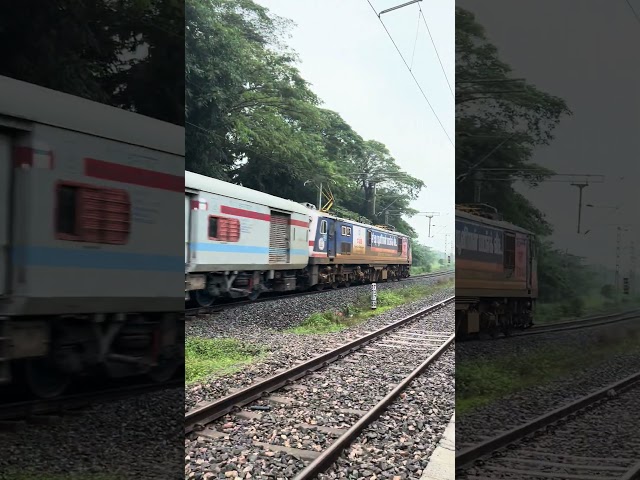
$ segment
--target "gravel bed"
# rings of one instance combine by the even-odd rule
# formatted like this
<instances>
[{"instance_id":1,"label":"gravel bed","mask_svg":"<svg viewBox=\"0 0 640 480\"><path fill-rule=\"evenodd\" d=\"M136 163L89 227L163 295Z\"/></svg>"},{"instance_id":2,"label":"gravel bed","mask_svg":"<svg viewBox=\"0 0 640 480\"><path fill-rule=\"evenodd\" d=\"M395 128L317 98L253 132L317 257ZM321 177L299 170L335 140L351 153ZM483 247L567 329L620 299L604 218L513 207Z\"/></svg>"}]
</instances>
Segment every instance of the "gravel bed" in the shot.
<instances>
[{"instance_id":1,"label":"gravel bed","mask_svg":"<svg viewBox=\"0 0 640 480\"><path fill-rule=\"evenodd\" d=\"M430 457L442 437L455 408L455 351L453 345L408 388L388 409L380 418L371 424L341 456L333 467L323 474L317 476L319 480L342 478L395 479L393 480L419 479L427 465Z\"/></svg>"},{"instance_id":2,"label":"gravel bed","mask_svg":"<svg viewBox=\"0 0 640 480\"><path fill-rule=\"evenodd\" d=\"M185 410L191 410L197 403L219 398L229 393L229 389L242 387L253 383L256 379L270 376L277 370L289 367L293 364L310 358L354 339L368 331L372 331L454 295L454 288L448 288L419 301L413 302L371 318L359 325L340 332L321 335L301 335L277 331L296 326L313 313L327 311L332 309L339 310L355 302L359 296L370 291L370 286L365 285L330 291L308 296L281 299L271 302L242 306L224 311L220 314L187 322L186 336L209 338L235 338L248 343L265 346L269 353L266 358L245 367L236 373L186 387ZM398 282L377 285L379 290L408 288L418 283L429 285L435 284L437 279L423 278L408 282Z\"/></svg>"},{"instance_id":3,"label":"gravel bed","mask_svg":"<svg viewBox=\"0 0 640 480\"><path fill-rule=\"evenodd\" d=\"M492 477L498 475L502 478L523 478L523 471L533 471L525 478L536 479L545 477L534 472L543 472L547 474L555 474L557 479L562 475L573 475L582 478L602 476L602 478L621 478L623 473L640 460L640 439L638 435L637 413L640 409L640 386L620 393L561 424L557 424L551 433L517 443L506 453L501 453L485 462L484 465L467 469L461 478ZM552 462L555 464L538 464L534 462ZM517 470L509 472L501 469Z\"/></svg>"},{"instance_id":4,"label":"gravel bed","mask_svg":"<svg viewBox=\"0 0 640 480\"><path fill-rule=\"evenodd\" d=\"M561 377L542 385L533 386L509 395L490 404L458 416L456 426L457 440L455 449L459 450L484 438L526 422L553 409L640 371L640 356L636 353L620 353L595 366L577 367L570 377ZM480 342L462 342L458 345L456 361L460 364L485 358L496 358L502 356L522 356L543 348L578 347L587 349L591 346L601 344L603 339L612 335L628 336L633 325L638 329L638 321L634 321L578 330L509 338L503 340Z\"/></svg>"},{"instance_id":5,"label":"gravel bed","mask_svg":"<svg viewBox=\"0 0 640 480\"><path fill-rule=\"evenodd\" d=\"M46 478L46 474L57 475L74 475L74 478L91 480L92 475L105 475L99 478L130 479L179 479L182 475L183 448L181 439L184 431L183 402L184 390L180 387L98 405L61 416L56 423L45 425L26 424L14 432L0 432L0 478L12 478L11 473L19 473L22 478Z\"/></svg>"},{"instance_id":6,"label":"gravel bed","mask_svg":"<svg viewBox=\"0 0 640 480\"><path fill-rule=\"evenodd\" d=\"M420 340L390 348L382 345L394 338L392 334L372 343L366 350L352 355L296 382L295 386L274 395L282 398L268 411L257 417L229 415L216 424L216 428L223 437L219 439L203 437L185 439L186 461L185 478L197 478L197 472L204 478L252 478L246 474L263 478L271 474L278 478L292 478L303 466L297 463L304 459L276 453L271 456L260 447L251 446L252 441L316 452L323 451L340 433L326 428L347 428L356 422L359 417L358 411L368 411L413 370L431 353L425 350L425 342ZM442 332L446 335L452 334L454 306L451 305L414 323L402 330ZM439 375L440 368L434 371L443 381L448 380L451 404L453 404L453 366L447 375ZM232 444L245 446L238 454L227 450ZM405 439L405 449L413 446L410 440ZM446 427L448 417L444 416L442 430ZM264 399L257 404L266 405L270 400ZM240 470L239 459L241 455L244 461ZM435 352L437 344L428 349ZM421 442L423 452L428 448ZM223 459L220 455L225 453L229 456ZM391 414L390 421L398 419ZM416 455L423 456L420 450ZM454 356L450 355L452 365Z\"/></svg>"}]
</instances>

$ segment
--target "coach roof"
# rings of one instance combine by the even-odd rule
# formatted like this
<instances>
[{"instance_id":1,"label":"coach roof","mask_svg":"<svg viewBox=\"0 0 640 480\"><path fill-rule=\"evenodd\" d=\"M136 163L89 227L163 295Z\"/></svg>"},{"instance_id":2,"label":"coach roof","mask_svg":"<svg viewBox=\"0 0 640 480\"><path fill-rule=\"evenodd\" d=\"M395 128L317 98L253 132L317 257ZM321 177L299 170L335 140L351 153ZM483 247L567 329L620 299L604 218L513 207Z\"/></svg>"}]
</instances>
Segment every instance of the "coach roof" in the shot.
<instances>
[{"instance_id":1,"label":"coach roof","mask_svg":"<svg viewBox=\"0 0 640 480\"><path fill-rule=\"evenodd\" d=\"M227 197L254 203L284 211L296 213L309 216L312 211L305 206L296 202L284 199L268 194L237 185L229 183L191 172L185 170L185 189L190 190L206 192L221 195Z\"/></svg>"},{"instance_id":2,"label":"coach roof","mask_svg":"<svg viewBox=\"0 0 640 480\"><path fill-rule=\"evenodd\" d=\"M177 155L184 156L185 149L184 144L185 139L184 128L179 126L132 112L32 84L20 81L0 75L0 124L2 124L2 116L6 116L74 131Z\"/></svg>"}]
</instances>

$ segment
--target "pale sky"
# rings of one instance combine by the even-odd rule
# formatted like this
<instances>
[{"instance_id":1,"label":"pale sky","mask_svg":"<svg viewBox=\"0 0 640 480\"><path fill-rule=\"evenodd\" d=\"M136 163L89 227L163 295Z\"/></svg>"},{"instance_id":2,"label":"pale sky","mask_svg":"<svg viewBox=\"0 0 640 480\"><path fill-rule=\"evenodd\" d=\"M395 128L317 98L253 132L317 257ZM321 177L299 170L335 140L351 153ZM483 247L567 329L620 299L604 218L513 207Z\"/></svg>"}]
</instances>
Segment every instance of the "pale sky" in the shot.
<instances>
[{"instance_id":1,"label":"pale sky","mask_svg":"<svg viewBox=\"0 0 640 480\"><path fill-rule=\"evenodd\" d=\"M449 141L376 16L366 0L256 0L275 14L293 21L296 25L292 30L288 44L300 57L299 69L314 91L324 102L324 107L338 112L365 140L374 139L385 144L402 169L425 182L426 186L412 207L421 212L441 212L432 221L432 237L428 239L428 217L416 216L408 220L419 234L419 241L440 251L444 250L446 232L450 252L454 223L454 148ZM382 15L383 20L408 63L414 58L412 70L450 137L454 141L454 101L423 21L418 29L418 8L416 4ZM453 89L454 85L455 14L453 1L419 2ZM402 0L370 0L377 12L406 2ZM378 205L378 211L386 205Z\"/></svg>"},{"instance_id":2,"label":"pale sky","mask_svg":"<svg viewBox=\"0 0 640 480\"><path fill-rule=\"evenodd\" d=\"M627 247L631 238L637 239L640 202L640 59L637 46L640 42L640 25L624 0L585 0L578 2L567 0L546 0L522 2L495 0L480 2L461 0L457 4L475 13L478 21L485 27L488 37L499 49L500 57L514 68L514 77L523 77L544 91L564 98L575 115L563 119L556 131L556 137L551 146L537 149L533 160L560 173L605 174L605 183L591 185L584 189L584 203L602 207L622 205L619 210L584 207L581 232L590 231L586 236L577 234L578 190L566 183L547 183L534 190L523 191L546 215L555 228L553 240L561 248L612 268L615 264L616 224L636 224L636 233L627 234L621 247ZM626 265L629 251L623 249L621 261ZM640 0L630 1L640 14Z\"/></svg>"}]
</instances>

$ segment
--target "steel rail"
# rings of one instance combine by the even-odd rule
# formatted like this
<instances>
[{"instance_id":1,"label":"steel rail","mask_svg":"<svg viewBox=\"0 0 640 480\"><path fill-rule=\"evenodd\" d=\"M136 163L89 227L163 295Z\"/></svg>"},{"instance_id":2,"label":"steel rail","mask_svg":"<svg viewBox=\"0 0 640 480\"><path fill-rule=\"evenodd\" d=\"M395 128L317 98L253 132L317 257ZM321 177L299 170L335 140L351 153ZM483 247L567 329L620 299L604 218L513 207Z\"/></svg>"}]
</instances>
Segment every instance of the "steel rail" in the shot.
<instances>
[{"instance_id":1,"label":"steel rail","mask_svg":"<svg viewBox=\"0 0 640 480\"><path fill-rule=\"evenodd\" d=\"M481 458L527 436L532 433L560 420L601 400L607 398L611 390L617 391L625 389L640 381L640 371L624 379L609 385L593 393L587 395L577 400L538 417L526 423L472 446L457 453L455 459L456 469L467 466L472 462Z\"/></svg>"},{"instance_id":2,"label":"steel rail","mask_svg":"<svg viewBox=\"0 0 640 480\"><path fill-rule=\"evenodd\" d=\"M189 434L198 428L216 420L230 412L235 408L239 408L260 398L264 395L276 390L323 367L356 351L381 336L399 328L415 320L442 308L455 300L453 296L396 322L392 323L337 348L321 354L313 358L274 375L257 383L248 386L236 392L191 410L185 414L185 434Z\"/></svg>"},{"instance_id":3,"label":"steel rail","mask_svg":"<svg viewBox=\"0 0 640 480\"><path fill-rule=\"evenodd\" d=\"M527 330L521 333L516 333L511 335L512 337L519 336L523 336L548 333L551 332L573 330L585 328L601 326L633 319L640 318L640 311L604 315L601 317L592 317L585 319L571 321L554 324L547 324Z\"/></svg>"},{"instance_id":4,"label":"steel rail","mask_svg":"<svg viewBox=\"0 0 640 480\"><path fill-rule=\"evenodd\" d=\"M622 476L620 480L636 480L640 479L640 462L637 462L635 465Z\"/></svg>"},{"instance_id":5,"label":"steel rail","mask_svg":"<svg viewBox=\"0 0 640 480\"><path fill-rule=\"evenodd\" d=\"M350 429L338 438L311 463L304 470L294 477L294 480L309 480L315 478L319 474L327 470L339 458L341 453L373 422L386 411L387 407L430 365L444 353L455 339L455 334L452 334L447 340L418 367L414 370L384 398L355 423Z\"/></svg>"}]
</instances>

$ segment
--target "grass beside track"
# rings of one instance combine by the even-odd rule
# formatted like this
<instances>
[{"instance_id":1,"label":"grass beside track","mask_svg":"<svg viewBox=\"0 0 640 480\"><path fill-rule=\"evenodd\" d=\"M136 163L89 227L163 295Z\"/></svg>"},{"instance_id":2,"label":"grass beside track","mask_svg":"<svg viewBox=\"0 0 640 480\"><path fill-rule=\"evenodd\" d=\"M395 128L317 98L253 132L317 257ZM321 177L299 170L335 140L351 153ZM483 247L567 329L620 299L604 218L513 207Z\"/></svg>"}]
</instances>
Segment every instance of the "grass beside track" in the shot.
<instances>
[{"instance_id":1,"label":"grass beside track","mask_svg":"<svg viewBox=\"0 0 640 480\"><path fill-rule=\"evenodd\" d=\"M528 353L499 358L456 362L456 414L462 416L478 408L492 403L509 395L536 385L542 385L556 380L573 379L583 371L600 364L615 355L640 355L640 326L635 326L600 334L593 343L587 345L560 347L556 348L544 347Z\"/></svg>"},{"instance_id":2,"label":"grass beside track","mask_svg":"<svg viewBox=\"0 0 640 480\"><path fill-rule=\"evenodd\" d=\"M600 296L584 297L575 302L570 301L553 303L538 303L536 307L535 316L535 320L537 324L549 324L583 317L587 315L600 315L613 314L635 308L640 308L640 297L626 297L620 294L617 298L611 299L606 299Z\"/></svg>"},{"instance_id":3,"label":"grass beside track","mask_svg":"<svg viewBox=\"0 0 640 480\"><path fill-rule=\"evenodd\" d=\"M188 384L201 381L213 375L218 376L225 374L232 373L241 367L250 363L265 354L262 348L244 343L234 339L209 339L192 337L185 340L185 382Z\"/></svg>"},{"instance_id":4,"label":"grass beside track","mask_svg":"<svg viewBox=\"0 0 640 480\"><path fill-rule=\"evenodd\" d=\"M378 292L376 309L372 311L370 294L361 295L354 304L345 307L339 311L327 311L313 314L297 326L287 330L284 332L304 335L309 334L324 334L338 332L363 322L367 319L385 312L404 304L425 298L436 293L454 286L454 280L448 280L431 285L417 285L395 290L387 290Z\"/></svg>"}]
</instances>

